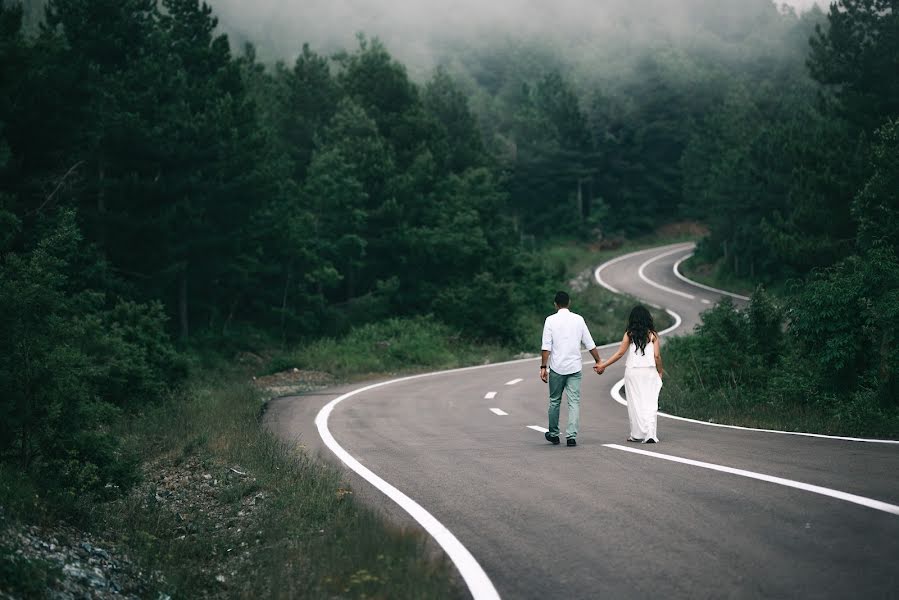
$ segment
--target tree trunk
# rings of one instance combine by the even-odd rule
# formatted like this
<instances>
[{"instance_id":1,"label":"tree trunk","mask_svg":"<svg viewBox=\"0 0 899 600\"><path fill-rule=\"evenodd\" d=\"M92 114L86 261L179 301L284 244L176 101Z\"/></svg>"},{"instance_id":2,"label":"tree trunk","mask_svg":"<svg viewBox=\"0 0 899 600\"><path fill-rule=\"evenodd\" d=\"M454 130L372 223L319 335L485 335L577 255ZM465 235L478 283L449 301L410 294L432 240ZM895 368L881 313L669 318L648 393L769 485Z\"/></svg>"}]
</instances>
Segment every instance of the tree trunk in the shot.
<instances>
[{"instance_id":1,"label":"tree trunk","mask_svg":"<svg viewBox=\"0 0 899 600\"><path fill-rule=\"evenodd\" d=\"M583 223L584 217L584 211L583 190L582 181L578 180L577 194L577 198L578 212L580 219Z\"/></svg>"},{"instance_id":2,"label":"tree trunk","mask_svg":"<svg viewBox=\"0 0 899 600\"><path fill-rule=\"evenodd\" d=\"M179 280L178 308L180 327L180 335L182 339L187 339L189 334L188 305L188 280L187 265L185 264L184 268L180 271Z\"/></svg>"},{"instance_id":3,"label":"tree trunk","mask_svg":"<svg viewBox=\"0 0 899 600\"><path fill-rule=\"evenodd\" d=\"M105 162L102 155L98 159L98 182L97 205L97 213L102 216L106 213L105 196Z\"/></svg>"},{"instance_id":4,"label":"tree trunk","mask_svg":"<svg viewBox=\"0 0 899 600\"><path fill-rule=\"evenodd\" d=\"M283 292L282 297L280 323L282 338L282 344L286 344L286 311L288 299L289 288L292 276L292 263L288 263Z\"/></svg>"}]
</instances>

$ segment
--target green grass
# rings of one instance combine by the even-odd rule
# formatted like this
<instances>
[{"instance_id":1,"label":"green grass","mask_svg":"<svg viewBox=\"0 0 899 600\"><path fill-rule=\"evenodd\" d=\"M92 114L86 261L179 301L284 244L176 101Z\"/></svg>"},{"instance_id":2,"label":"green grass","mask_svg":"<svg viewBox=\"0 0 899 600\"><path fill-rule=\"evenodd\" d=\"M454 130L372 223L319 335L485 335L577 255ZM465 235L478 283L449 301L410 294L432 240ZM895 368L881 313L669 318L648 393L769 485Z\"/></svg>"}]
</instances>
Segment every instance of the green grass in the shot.
<instances>
[{"instance_id":1,"label":"green grass","mask_svg":"<svg viewBox=\"0 0 899 600\"><path fill-rule=\"evenodd\" d=\"M432 317L395 318L358 327L342 338L325 338L302 344L294 349L274 356L266 368L266 372L275 372L291 368L296 368L327 372L340 381L351 380L401 372L411 372L423 370L447 369L487 362L496 362L512 358L516 351L497 345L474 343L461 338L458 334ZM540 350L538 337L535 351Z\"/></svg>"},{"instance_id":2,"label":"green grass","mask_svg":"<svg viewBox=\"0 0 899 600\"><path fill-rule=\"evenodd\" d=\"M576 241L566 240L544 243L540 250L542 256L553 263L563 266L569 275L573 276L589 268L593 268L606 261L621 255L640 250L657 246L697 240L700 236L694 227L682 226L680 227L664 228L641 237L602 244L590 244Z\"/></svg>"},{"instance_id":3,"label":"green grass","mask_svg":"<svg viewBox=\"0 0 899 600\"><path fill-rule=\"evenodd\" d=\"M95 516L96 523L117 534L145 569L166 575L159 591L181 598L220 595L232 597L365 598L454 598L464 596L452 577L451 566L426 551L426 539L415 533L397 530L345 491L341 473L316 461L291 444L283 443L258 425L263 399L258 390L240 381L211 380L194 383L183 397L150 409L122 433L150 459L176 463L198 456L207 472L226 471L221 465L238 465L255 479L222 485L216 500L226 510L239 511L241 500L261 492L265 497L251 531L221 530L222 518L200 513L188 515L194 534L182 538L178 516L152 500L155 492L145 486L121 500L101 508ZM234 550L251 552L250 558L227 571L227 587L214 579L223 568L221 560Z\"/></svg>"},{"instance_id":4,"label":"green grass","mask_svg":"<svg viewBox=\"0 0 899 600\"><path fill-rule=\"evenodd\" d=\"M757 428L834 435L895 439L899 438L899 411L889 411L881 409L875 403L862 400L847 405L825 402L808 402L785 395L768 395L754 394L743 387L732 384L722 387L694 389L678 379L676 368L670 368L660 399L659 409L670 414L708 422Z\"/></svg>"},{"instance_id":5,"label":"green grass","mask_svg":"<svg viewBox=\"0 0 899 600\"><path fill-rule=\"evenodd\" d=\"M692 280L716 288L744 295L750 296L759 283L746 278L734 276L722 268L722 264L720 260L714 263L706 263L694 256L681 263L679 268L682 274Z\"/></svg>"},{"instance_id":6,"label":"green grass","mask_svg":"<svg viewBox=\"0 0 899 600\"><path fill-rule=\"evenodd\" d=\"M785 364L766 374L759 374L746 378L726 368L704 369L690 347L695 346L696 337L673 339L663 351L666 369L665 384L660 396L660 410L675 415L707 422L756 428L847 436L893 439L899 438L899 409L880 405L873 392L862 390L847 398L838 399L834 396L802 390L796 374Z\"/></svg>"}]
</instances>

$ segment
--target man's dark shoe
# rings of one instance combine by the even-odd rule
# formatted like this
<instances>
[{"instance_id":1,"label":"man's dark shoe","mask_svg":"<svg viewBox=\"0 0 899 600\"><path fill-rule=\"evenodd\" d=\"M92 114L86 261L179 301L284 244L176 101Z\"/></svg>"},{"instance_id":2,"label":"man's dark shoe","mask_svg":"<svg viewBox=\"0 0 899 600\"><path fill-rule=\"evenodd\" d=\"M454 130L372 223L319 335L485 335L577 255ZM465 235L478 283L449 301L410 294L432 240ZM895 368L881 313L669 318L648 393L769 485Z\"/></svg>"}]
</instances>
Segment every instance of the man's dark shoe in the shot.
<instances>
[{"instance_id":1,"label":"man's dark shoe","mask_svg":"<svg viewBox=\"0 0 899 600\"><path fill-rule=\"evenodd\" d=\"M567 442L567 446L572 447L577 445L576 439L574 438L568 438L566 444Z\"/></svg>"},{"instance_id":2,"label":"man's dark shoe","mask_svg":"<svg viewBox=\"0 0 899 600\"><path fill-rule=\"evenodd\" d=\"M545 439L555 445L557 445L561 442L559 436L552 436L549 432L545 432Z\"/></svg>"}]
</instances>

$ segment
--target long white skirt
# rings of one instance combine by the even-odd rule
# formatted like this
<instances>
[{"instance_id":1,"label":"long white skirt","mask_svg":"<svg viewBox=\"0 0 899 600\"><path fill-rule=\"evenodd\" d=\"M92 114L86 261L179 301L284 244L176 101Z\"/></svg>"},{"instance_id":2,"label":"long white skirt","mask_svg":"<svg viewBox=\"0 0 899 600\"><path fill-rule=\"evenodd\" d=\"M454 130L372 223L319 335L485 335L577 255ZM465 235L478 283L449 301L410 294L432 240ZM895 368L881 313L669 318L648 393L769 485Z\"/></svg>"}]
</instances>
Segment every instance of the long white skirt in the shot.
<instances>
[{"instance_id":1,"label":"long white skirt","mask_svg":"<svg viewBox=\"0 0 899 600\"><path fill-rule=\"evenodd\" d=\"M625 368L625 389L630 427L630 437L644 441L651 440L658 442L657 433L657 419L659 394L662 387L662 379L655 368L637 367L639 368Z\"/></svg>"}]
</instances>

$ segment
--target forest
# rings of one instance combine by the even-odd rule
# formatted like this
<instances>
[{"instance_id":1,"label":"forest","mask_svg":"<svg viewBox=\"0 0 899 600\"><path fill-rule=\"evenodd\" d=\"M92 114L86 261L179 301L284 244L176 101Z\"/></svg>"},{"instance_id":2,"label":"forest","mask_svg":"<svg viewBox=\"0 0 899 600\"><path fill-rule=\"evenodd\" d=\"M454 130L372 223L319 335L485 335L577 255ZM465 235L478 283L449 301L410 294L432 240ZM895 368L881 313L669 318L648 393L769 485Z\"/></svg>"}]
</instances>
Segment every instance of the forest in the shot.
<instances>
[{"instance_id":1,"label":"forest","mask_svg":"<svg viewBox=\"0 0 899 600\"><path fill-rule=\"evenodd\" d=\"M504 32L472 38L446 33L423 62L378 31L341 31L351 45L281 36L253 39L270 26L241 27L237 3L190 0L0 0L0 461L54 503L115 498L137 482L139 458L108 424L127 421L146 407L176 399L214 354L232 356L241 350L304 345L394 319L422 320L459 339L502 346L512 353L534 350L533 325L566 277L565 266L544 258L547 247L564 242L603 244L648 234L666 223L690 219L708 228L694 258L721 276L757 288L747 312L726 302L710 310L695 335L669 343L675 394L738 397L747 406L813 407L825 416L818 425L827 432L895 435L899 430L899 258L899 4L894 0L843 0L801 13L765 0L698 0L684 3L679 19L691 28L667 29L665 18L627 21L623 11L600 30L552 39ZM701 380L700 371L721 373L717 381Z\"/></svg>"}]
</instances>

